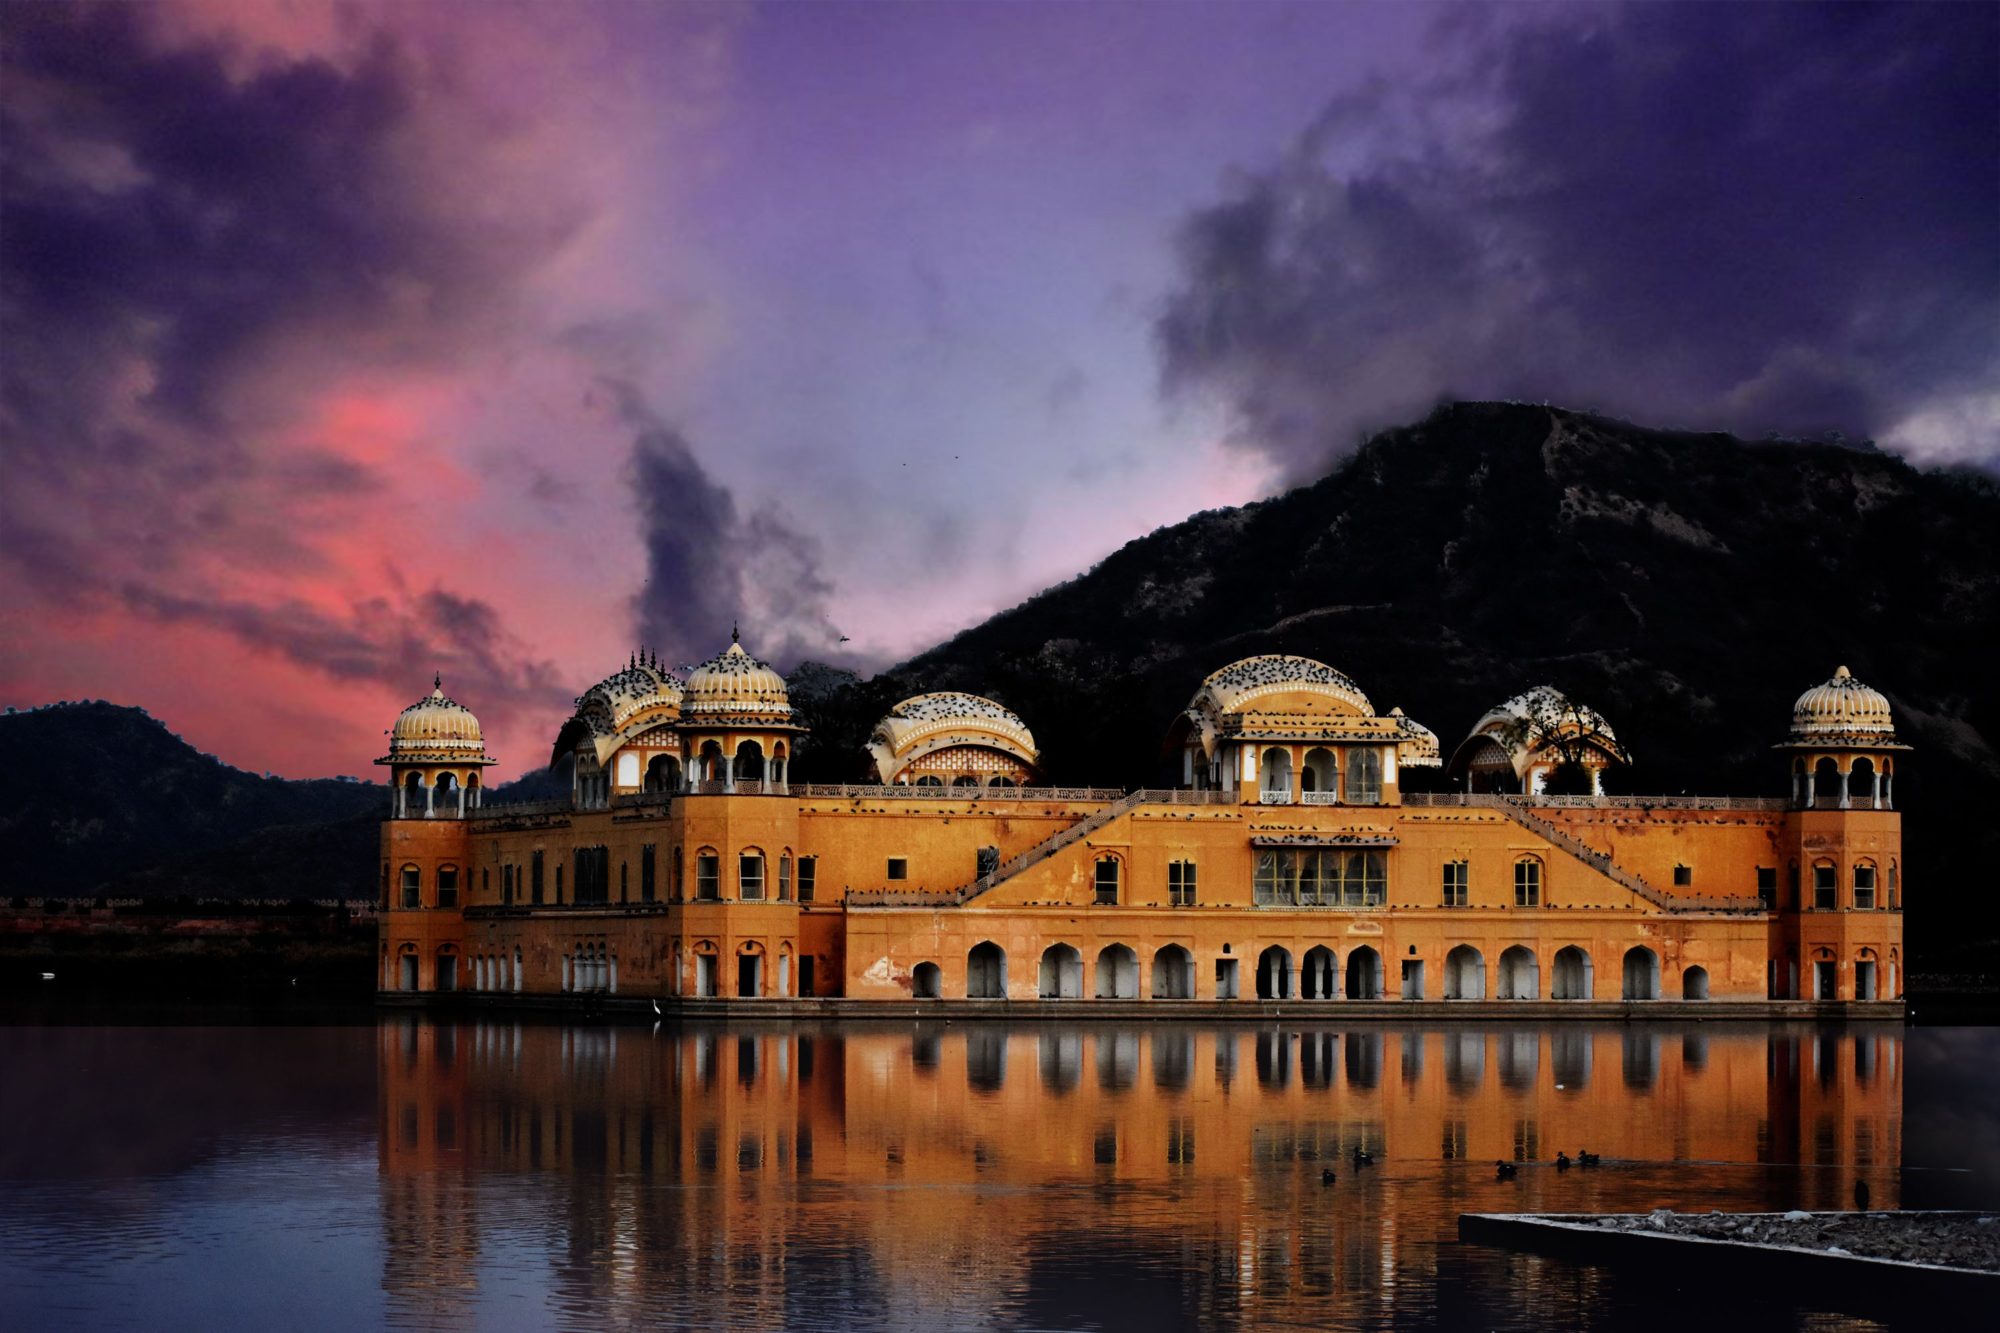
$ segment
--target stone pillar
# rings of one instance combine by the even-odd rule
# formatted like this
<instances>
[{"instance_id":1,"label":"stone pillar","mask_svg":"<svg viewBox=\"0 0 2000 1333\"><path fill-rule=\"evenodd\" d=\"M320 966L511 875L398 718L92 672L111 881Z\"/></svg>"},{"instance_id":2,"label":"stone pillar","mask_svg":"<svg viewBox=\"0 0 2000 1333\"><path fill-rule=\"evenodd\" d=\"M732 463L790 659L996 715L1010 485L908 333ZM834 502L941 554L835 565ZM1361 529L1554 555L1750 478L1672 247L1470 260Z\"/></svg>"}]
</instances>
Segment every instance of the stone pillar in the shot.
<instances>
[{"instance_id":1,"label":"stone pillar","mask_svg":"<svg viewBox=\"0 0 2000 1333\"><path fill-rule=\"evenodd\" d=\"M434 813L435 782L424 785L425 797L425 818L431 818Z\"/></svg>"},{"instance_id":2,"label":"stone pillar","mask_svg":"<svg viewBox=\"0 0 2000 1333\"><path fill-rule=\"evenodd\" d=\"M1893 769L1879 780L1885 784L1883 791L1880 808L1893 809Z\"/></svg>"},{"instance_id":3,"label":"stone pillar","mask_svg":"<svg viewBox=\"0 0 2000 1333\"><path fill-rule=\"evenodd\" d=\"M1801 803L1801 808L1810 809L1814 807L1816 800L1816 789L1815 772L1810 767L1803 775L1803 799Z\"/></svg>"},{"instance_id":4,"label":"stone pillar","mask_svg":"<svg viewBox=\"0 0 2000 1333\"><path fill-rule=\"evenodd\" d=\"M1839 799L1838 804L1839 808L1844 810L1850 808L1849 781L1849 771L1844 769L1839 771Z\"/></svg>"}]
</instances>

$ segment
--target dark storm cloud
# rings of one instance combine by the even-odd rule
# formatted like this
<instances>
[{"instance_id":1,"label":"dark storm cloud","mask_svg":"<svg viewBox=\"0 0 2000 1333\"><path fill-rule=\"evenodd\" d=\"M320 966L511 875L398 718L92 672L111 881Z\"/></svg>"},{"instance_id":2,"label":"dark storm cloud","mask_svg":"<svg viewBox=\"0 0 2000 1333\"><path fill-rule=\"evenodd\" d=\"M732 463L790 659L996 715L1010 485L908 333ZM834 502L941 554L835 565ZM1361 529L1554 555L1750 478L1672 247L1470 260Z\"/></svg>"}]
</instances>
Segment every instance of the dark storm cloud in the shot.
<instances>
[{"instance_id":1,"label":"dark storm cloud","mask_svg":"<svg viewBox=\"0 0 2000 1333\"><path fill-rule=\"evenodd\" d=\"M570 695L547 662L525 661L521 646L508 637L491 605L438 589L366 599L338 615L298 601L272 603L180 594L129 583L120 590L121 601L130 611L162 624L190 623L227 633L252 650L273 655L336 680L389 683L409 687L440 672L451 692L481 701L481 710L504 716L523 711L542 713L567 706Z\"/></svg>"},{"instance_id":2,"label":"dark storm cloud","mask_svg":"<svg viewBox=\"0 0 2000 1333\"><path fill-rule=\"evenodd\" d=\"M840 661L827 609L834 588L825 578L818 545L773 507L742 515L731 492L711 478L681 433L664 423L629 383L606 379L621 420L635 432L630 462L648 568L647 582L635 601L641 639L671 663L694 662L724 646L731 627L740 623L752 651L786 668L805 656Z\"/></svg>"},{"instance_id":3,"label":"dark storm cloud","mask_svg":"<svg viewBox=\"0 0 2000 1333\"><path fill-rule=\"evenodd\" d=\"M337 679L408 685L441 667L497 705L561 703L544 667L501 633L491 608L437 588L325 613L326 592L294 601L268 591L271 573L381 581L378 571L341 569L322 541L384 521L370 507L396 480L368 450L306 440L293 429L307 407L357 373L443 366L493 339L529 275L581 221L579 206L554 196L491 207L500 135L458 92L456 71L379 28L340 59L257 54L174 29L174 12L146 5L0 5L0 339L0 432L6 440L8 477L0 487L0 568L11 590L66 610L122 608L160 622L202 625ZM434 460L410 455L387 466L416 471Z\"/></svg>"},{"instance_id":4,"label":"dark storm cloud","mask_svg":"<svg viewBox=\"0 0 2000 1333\"><path fill-rule=\"evenodd\" d=\"M1155 328L1168 389L1220 394L1241 444L1268 452L1293 476L1311 474L1370 430L1412 418L1441 396L1552 399L1667 424L1875 437L1915 453L1991 459L1999 455L2000 329L2000 10L1992 6L1687 5L1592 11L1456 11L1436 34L1443 73L1421 88L1372 90L1334 103L1275 167L1235 179L1223 200L1187 219L1181 233L1182 279Z\"/></svg>"},{"instance_id":5,"label":"dark storm cloud","mask_svg":"<svg viewBox=\"0 0 2000 1333\"><path fill-rule=\"evenodd\" d=\"M282 350L273 339L344 337L339 353L394 363L435 358L510 289L509 271L549 251L580 220L566 209L517 210L470 227L414 119L413 104L450 80L381 34L345 69L319 59L267 62L245 77L234 77L221 45L155 46L144 6L65 7L7 6L0 128L5 138L6 227L0 231L6 329L5 409L32 441L68 448L91 443L107 380L132 356L146 362L145 404L159 412L212 425L235 378Z\"/></svg>"}]
</instances>

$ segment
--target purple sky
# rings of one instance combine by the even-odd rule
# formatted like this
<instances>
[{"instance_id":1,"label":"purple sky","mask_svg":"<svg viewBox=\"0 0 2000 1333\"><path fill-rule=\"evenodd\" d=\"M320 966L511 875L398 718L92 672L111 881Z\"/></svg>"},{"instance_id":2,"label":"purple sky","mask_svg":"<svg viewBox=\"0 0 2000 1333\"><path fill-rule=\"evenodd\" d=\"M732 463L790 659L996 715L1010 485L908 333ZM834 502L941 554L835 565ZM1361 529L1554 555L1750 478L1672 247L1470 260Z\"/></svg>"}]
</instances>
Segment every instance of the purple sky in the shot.
<instances>
[{"instance_id":1,"label":"purple sky","mask_svg":"<svg viewBox=\"0 0 2000 1333\"><path fill-rule=\"evenodd\" d=\"M2000 11L1990 6L801 5L755 7L217 4L4 7L1 407L9 481L0 492L0 699L18 705L85 696L144 704L207 750L282 773L365 772L385 726L437 671L483 718L506 775L537 760L573 696L643 641L677 662L712 653L739 616L754 651L876 667L922 648L1190 511L1248 500L1323 470L1367 430L1411 419L1442 395L1547 398L1663 424L1866 437L1925 461L1993 463L2000 443Z\"/></svg>"}]
</instances>

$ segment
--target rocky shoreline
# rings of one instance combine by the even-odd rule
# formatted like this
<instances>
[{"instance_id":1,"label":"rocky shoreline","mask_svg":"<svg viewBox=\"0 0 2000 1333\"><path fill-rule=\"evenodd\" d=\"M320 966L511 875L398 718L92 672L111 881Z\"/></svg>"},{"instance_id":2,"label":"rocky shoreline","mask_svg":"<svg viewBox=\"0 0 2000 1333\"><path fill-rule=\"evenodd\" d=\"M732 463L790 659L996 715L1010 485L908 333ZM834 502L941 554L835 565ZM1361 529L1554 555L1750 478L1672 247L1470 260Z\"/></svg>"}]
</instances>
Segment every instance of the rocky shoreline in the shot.
<instances>
[{"instance_id":1,"label":"rocky shoreline","mask_svg":"<svg viewBox=\"0 0 2000 1333\"><path fill-rule=\"evenodd\" d=\"M1697 1214L1660 1209L1648 1214L1578 1215L1540 1215L1536 1220L1595 1228L1599 1231L1674 1236L1758 1246L1781 1247L1802 1252L1920 1264L2000 1274L2000 1213L1893 1212L1815 1213L1803 1212L1740 1214L1716 1212Z\"/></svg>"}]
</instances>

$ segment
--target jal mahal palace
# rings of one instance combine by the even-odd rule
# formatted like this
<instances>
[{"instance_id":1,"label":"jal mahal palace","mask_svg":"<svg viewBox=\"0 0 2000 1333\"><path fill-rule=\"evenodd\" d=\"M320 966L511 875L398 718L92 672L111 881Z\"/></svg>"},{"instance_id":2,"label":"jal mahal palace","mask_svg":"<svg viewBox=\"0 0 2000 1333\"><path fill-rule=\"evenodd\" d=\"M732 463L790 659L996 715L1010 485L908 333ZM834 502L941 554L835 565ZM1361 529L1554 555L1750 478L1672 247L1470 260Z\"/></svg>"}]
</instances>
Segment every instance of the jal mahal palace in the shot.
<instances>
[{"instance_id":1,"label":"jal mahal palace","mask_svg":"<svg viewBox=\"0 0 2000 1333\"><path fill-rule=\"evenodd\" d=\"M1130 791L1044 786L1029 722L999 703L964 692L919 694L890 708L867 741L870 783L793 783L789 761L803 734L782 676L735 642L680 678L643 653L583 694L555 741L553 760L574 772L567 799L526 805L484 805L485 744L476 716L437 688L397 717L386 757L394 800L381 832L380 989L385 1002L770 1014L955 1012L1063 1016L1150 1010L1253 1015L1326 1003L1358 1014L1573 1015L1657 1012L1899 1017L1903 1011L1901 831L1893 800L1898 744L1889 700L1842 669L1799 696L1776 743L1791 782L1785 797L1603 795L1602 772L1630 760L1607 720L1544 685L1498 704L1447 757L1434 733L1393 708L1385 713L1342 671L1298 655L1251 656L1209 674L1164 732L1180 783ZM1441 766L1458 791L1404 791L1403 773Z\"/></svg>"}]
</instances>

